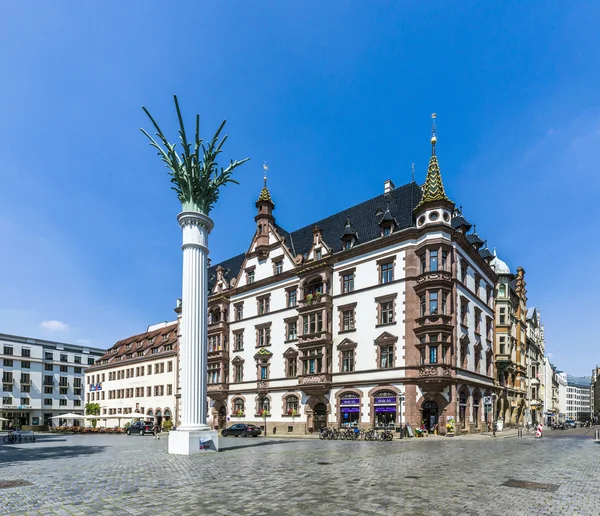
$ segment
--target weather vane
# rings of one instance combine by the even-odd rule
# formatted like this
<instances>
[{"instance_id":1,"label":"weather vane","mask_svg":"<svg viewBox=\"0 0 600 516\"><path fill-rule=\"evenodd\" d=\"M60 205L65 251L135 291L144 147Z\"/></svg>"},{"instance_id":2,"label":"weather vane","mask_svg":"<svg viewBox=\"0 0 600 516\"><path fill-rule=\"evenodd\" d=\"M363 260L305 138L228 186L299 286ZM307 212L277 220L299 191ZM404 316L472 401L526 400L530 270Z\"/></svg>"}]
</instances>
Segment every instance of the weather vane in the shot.
<instances>
[{"instance_id":1,"label":"weather vane","mask_svg":"<svg viewBox=\"0 0 600 516\"><path fill-rule=\"evenodd\" d=\"M268 166L266 162L266 160L263 164L264 174L264 185L266 188L267 184L267 176Z\"/></svg>"},{"instance_id":2,"label":"weather vane","mask_svg":"<svg viewBox=\"0 0 600 516\"><path fill-rule=\"evenodd\" d=\"M437 116L436 113L432 113L431 118L432 116L432 135L431 139L432 149L432 155L435 155L435 145L437 141L436 132L436 126L435 121Z\"/></svg>"}]
</instances>

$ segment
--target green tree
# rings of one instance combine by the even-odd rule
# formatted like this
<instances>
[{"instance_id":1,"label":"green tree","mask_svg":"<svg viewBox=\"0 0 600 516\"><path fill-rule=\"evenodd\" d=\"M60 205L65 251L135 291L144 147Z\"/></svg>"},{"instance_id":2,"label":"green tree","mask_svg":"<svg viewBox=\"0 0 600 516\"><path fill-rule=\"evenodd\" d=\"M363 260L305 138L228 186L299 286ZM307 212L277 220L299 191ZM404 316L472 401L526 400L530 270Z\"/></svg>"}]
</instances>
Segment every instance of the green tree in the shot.
<instances>
[{"instance_id":1,"label":"green tree","mask_svg":"<svg viewBox=\"0 0 600 516\"><path fill-rule=\"evenodd\" d=\"M100 412L101 408L99 403L87 403L84 408L85 410L86 415L100 415ZM97 422L96 418L91 420L92 427L96 427Z\"/></svg>"},{"instance_id":2,"label":"green tree","mask_svg":"<svg viewBox=\"0 0 600 516\"><path fill-rule=\"evenodd\" d=\"M231 176L234 169L250 159L248 158L238 161L231 160L227 168L218 168L217 159L228 136L219 137L227 121L223 121L210 142L205 144L200 137L200 117L196 114L195 133L194 142L188 142L176 94L174 99L179 125L179 137L183 151L178 155L175 143L171 144L146 108L142 107L156 130L155 134L161 143L157 142L149 133L142 129L143 134L149 139L150 145L157 149L159 155L169 170L171 181L181 203L183 211L192 211L199 212L207 216L218 199L219 188L230 182L238 184Z\"/></svg>"}]
</instances>

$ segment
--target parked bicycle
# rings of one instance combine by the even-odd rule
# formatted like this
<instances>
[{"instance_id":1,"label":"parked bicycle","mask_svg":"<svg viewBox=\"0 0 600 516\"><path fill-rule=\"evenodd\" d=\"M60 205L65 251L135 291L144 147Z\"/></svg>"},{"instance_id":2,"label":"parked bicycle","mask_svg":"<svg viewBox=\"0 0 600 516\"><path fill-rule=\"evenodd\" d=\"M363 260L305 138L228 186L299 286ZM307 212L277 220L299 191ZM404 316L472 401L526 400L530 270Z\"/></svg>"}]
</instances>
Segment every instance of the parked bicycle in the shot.
<instances>
[{"instance_id":1,"label":"parked bicycle","mask_svg":"<svg viewBox=\"0 0 600 516\"><path fill-rule=\"evenodd\" d=\"M21 441L21 436L15 432L11 432L3 438L3 442L6 444L13 444L20 443Z\"/></svg>"}]
</instances>

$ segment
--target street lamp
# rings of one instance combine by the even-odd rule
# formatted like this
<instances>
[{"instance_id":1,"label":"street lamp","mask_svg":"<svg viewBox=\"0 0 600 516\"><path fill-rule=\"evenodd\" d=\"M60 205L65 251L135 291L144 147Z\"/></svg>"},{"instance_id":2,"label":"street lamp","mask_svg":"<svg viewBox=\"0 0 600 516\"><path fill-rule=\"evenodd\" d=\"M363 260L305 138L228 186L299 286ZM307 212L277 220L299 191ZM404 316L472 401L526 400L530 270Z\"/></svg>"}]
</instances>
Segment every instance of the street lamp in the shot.
<instances>
[{"instance_id":1,"label":"street lamp","mask_svg":"<svg viewBox=\"0 0 600 516\"><path fill-rule=\"evenodd\" d=\"M497 397L496 393L492 393L492 411L493 409L492 416L492 431L493 437L495 437L496 431L496 409Z\"/></svg>"},{"instance_id":2,"label":"street lamp","mask_svg":"<svg viewBox=\"0 0 600 516\"><path fill-rule=\"evenodd\" d=\"M398 422L400 430L399 434L400 438L403 438L402 417L402 404L405 398L403 394L399 394L398 396L399 408Z\"/></svg>"},{"instance_id":3,"label":"street lamp","mask_svg":"<svg viewBox=\"0 0 600 516\"><path fill-rule=\"evenodd\" d=\"M263 400L263 412L264 424L264 428L265 436L267 436L267 416L268 400L269 399L265 398Z\"/></svg>"}]
</instances>

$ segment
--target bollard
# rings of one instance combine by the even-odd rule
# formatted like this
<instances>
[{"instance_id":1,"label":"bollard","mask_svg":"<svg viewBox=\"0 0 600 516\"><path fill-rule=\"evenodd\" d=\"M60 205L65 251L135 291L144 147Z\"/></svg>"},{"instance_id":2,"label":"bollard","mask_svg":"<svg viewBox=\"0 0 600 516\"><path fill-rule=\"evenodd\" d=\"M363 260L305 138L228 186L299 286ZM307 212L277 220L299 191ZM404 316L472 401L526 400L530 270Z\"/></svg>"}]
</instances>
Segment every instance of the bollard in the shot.
<instances>
[{"instance_id":1,"label":"bollard","mask_svg":"<svg viewBox=\"0 0 600 516\"><path fill-rule=\"evenodd\" d=\"M600 430L595 430L595 440L596 442L600 442Z\"/></svg>"}]
</instances>

